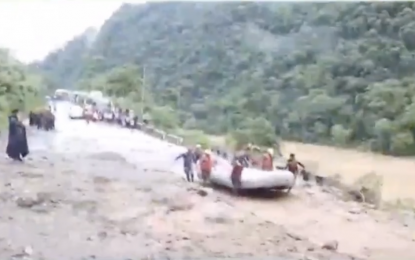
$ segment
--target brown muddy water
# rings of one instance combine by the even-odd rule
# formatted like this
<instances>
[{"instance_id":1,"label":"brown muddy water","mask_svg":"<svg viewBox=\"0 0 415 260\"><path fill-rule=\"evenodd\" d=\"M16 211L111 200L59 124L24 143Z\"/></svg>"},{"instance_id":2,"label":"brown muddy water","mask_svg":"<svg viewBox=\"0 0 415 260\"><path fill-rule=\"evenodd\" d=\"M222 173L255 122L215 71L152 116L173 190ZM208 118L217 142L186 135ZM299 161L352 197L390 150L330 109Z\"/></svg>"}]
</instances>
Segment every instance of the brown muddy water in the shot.
<instances>
[{"instance_id":1,"label":"brown muddy water","mask_svg":"<svg viewBox=\"0 0 415 260\"><path fill-rule=\"evenodd\" d=\"M119 259L188 259L255 258L312 260L383 259L394 257L405 259L415 259L415 249L413 239L414 223L412 215L397 216L374 210L355 203L338 200L332 193L319 187L299 184L290 196L264 200L243 197L238 198L184 181L178 164L172 161L181 149L151 138L137 132L98 124L87 124L82 121L71 121L67 118L65 105L58 105L57 131L48 133L29 130L31 153L25 164L14 163L5 158L0 159L0 259L7 259Z\"/></svg>"}]
</instances>

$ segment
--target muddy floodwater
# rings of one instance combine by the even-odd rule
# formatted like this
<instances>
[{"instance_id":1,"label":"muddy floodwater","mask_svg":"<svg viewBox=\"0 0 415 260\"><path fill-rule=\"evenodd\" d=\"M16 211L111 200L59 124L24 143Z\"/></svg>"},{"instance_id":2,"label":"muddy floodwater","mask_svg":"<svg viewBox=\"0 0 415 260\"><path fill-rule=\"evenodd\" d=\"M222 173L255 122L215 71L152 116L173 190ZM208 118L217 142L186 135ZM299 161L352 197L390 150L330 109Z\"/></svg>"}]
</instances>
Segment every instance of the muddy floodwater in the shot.
<instances>
[{"instance_id":1,"label":"muddy floodwater","mask_svg":"<svg viewBox=\"0 0 415 260\"><path fill-rule=\"evenodd\" d=\"M290 196L268 199L236 198L228 194L184 182L179 163L175 163L174 158L183 149L147 136L139 132L106 125L67 119L68 104L59 104L57 110L57 130L53 132L42 132L32 129L28 129L31 154L24 164L12 162L5 158L0 158L0 259L7 259L175 259L198 259L253 258L313 260L384 259L415 259L415 249L414 238L415 222L410 214L403 216L377 211L356 203L342 201L318 186L298 184Z\"/></svg>"}]
</instances>

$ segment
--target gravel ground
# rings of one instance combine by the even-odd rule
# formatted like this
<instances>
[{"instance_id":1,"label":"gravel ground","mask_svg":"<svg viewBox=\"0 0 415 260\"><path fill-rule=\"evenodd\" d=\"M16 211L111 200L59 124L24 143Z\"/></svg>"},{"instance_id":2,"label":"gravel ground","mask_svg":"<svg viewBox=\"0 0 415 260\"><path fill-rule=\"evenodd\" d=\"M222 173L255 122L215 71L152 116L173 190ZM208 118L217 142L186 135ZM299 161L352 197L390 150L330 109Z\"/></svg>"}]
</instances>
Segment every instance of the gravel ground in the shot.
<instances>
[{"instance_id":1,"label":"gravel ground","mask_svg":"<svg viewBox=\"0 0 415 260\"><path fill-rule=\"evenodd\" d=\"M79 259L220 259L224 258L306 260L390 259L397 256L414 259L415 253L411 236L413 231L412 219L404 223L388 217L383 213L352 203L340 201L331 193L314 186L301 186L296 188L290 196L278 199L264 200L244 198L235 198L226 193L214 191L196 184L189 184L167 169L169 164L157 160L157 156L149 150L135 148L139 163L132 163L131 158L122 153L116 142L111 143L112 151L104 150L95 126L85 126L77 123L53 133L30 132L30 141L32 152L24 164L12 162L4 158L0 160L0 259L7 259ZM129 131L120 130L119 134L124 140L124 145L128 145ZM81 127L90 127L92 135L83 131Z\"/></svg>"},{"instance_id":2,"label":"gravel ground","mask_svg":"<svg viewBox=\"0 0 415 260\"><path fill-rule=\"evenodd\" d=\"M277 256L292 259L353 259L322 248L272 222L263 220L254 215L236 208L223 196L208 189L202 189L197 184L189 185L168 172L138 171L136 166L126 162L120 154L60 154L37 150L23 165L5 159L1 159L0 201L2 211L0 217L0 258L5 259L17 258L36 259L56 259L63 256L67 259L147 259L165 259L169 257L175 259L229 258ZM137 175L153 175L153 178L145 178L136 181L113 179L106 177L114 175L114 171Z\"/></svg>"}]
</instances>

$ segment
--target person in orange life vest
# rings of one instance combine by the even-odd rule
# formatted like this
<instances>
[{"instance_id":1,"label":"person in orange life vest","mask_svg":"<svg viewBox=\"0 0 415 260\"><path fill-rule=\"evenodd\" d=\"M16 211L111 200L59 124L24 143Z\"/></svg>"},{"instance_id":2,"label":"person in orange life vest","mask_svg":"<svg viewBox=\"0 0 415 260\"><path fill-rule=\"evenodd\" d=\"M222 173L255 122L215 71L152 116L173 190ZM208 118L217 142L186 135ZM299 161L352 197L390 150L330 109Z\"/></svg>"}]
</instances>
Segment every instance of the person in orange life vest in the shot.
<instances>
[{"instance_id":1,"label":"person in orange life vest","mask_svg":"<svg viewBox=\"0 0 415 260\"><path fill-rule=\"evenodd\" d=\"M204 183L207 182L210 176L214 163L212 153L210 150L205 150L200 159L200 168L201 172L202 180Z\"/></svg>"},{"instance_id":2,"label":"person in orange life vest","mask_svg":"<svg viewBox=\"0 0 415 260\"><path fill-rule=\"evenodd\" d=\"M290 157L287 162L286 168L296 176L297 175L299 171L298 166L301 166L304 170L305 168L305 166L300 162L296 160L295 155L296 154L290 154Z\"/></svg>"},{"instance_id":3,"label":"person in orange life vest","mask_svg":"<svg viewBox=\"0 0 415 260\"><path fill-rule=\"evenodd\" d=\"M262 158L262 162L261 167L262 165L262 170L267 171L273 171L274 169L274 165L273 161L274 151L272 148L268 148L266 152L263 154Z\"/></svg>"}]
</instances>

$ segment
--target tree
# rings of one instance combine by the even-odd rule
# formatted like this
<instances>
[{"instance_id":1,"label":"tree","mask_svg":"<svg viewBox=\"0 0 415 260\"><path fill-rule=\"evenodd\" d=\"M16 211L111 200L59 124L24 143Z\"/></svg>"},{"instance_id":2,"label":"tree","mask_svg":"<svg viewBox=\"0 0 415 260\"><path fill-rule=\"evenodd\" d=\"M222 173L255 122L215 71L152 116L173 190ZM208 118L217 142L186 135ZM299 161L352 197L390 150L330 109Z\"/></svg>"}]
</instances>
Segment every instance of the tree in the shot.
<instances>
[{"instance_id":1,"label":"tree","mask_svg":"<svg viewBox=\"0 0 415 260\"><path fill-rule=\"evenodd\" d=\"M276 143L276 138L275 133L273 127L270 122L263 118L257 118L253 119L249 119L245 121L242 127L234 132L233 135L238 144L254 143L261 146L272 146Z\"/></svg>"},{"instance_id":2,"label":"tree","mask_svg":"<svg viewBox=\"0 0 415 260\"><path fill-rule=\"evenodd\" d=\"M151 116L154 124L166 130L169 129L173 129L177 128L178 124L178 120L177 116L171 107L153 107L151 111Z\"/></svg>"},{"instance_id":3,"label":"tree","mask_svg":"<svg viewBox=\"0 0 415 260\"><path fill-rule=\"evenodd\" d=\"M340 125L335 125L331 128L331 132L333 140L336 144L337 144L345 146L348 142L351 134L351 131L347 129Z\"/></svg>"},{"instance_id":4,"label":"tree","mask_svg":"<svg viewBox=\"0 0 415 260\"><path fill-rule=\"evenodd\" d=\"M241 2L230 3L211 2L207 3L152 3L123 6L109 18L91 43L87 33L73 39L62 49L52 53L36 66L47 75L69 87L77 85L103 89L112 96L124 96L123 101L138 107L141 102L140 67L146 64L146 80L152 88L146 89L146 101L141 107L170 107L176 110L179 125L201 129L211 134L233 133L240 141L249 140L268 145L277 132L282 138L304 142L343 145L369 146L375 151L397 155L415 153L411 148L415 135L415 110L412 104L415 96L415 80L412 73L415 63L415 6L412 2L300 3ZM258 128L255 124L263 125L266 130Z\"/></svg>"},{"instance_id":5,"label":"tree","mask_svg":"<svg viewBox=\"0 0 415 260\"><path fill-rule=\"evenodd\" d=\"M77 88L89 90L99 90L116 100L117 104L124 108L129 108L135 110L135 112L146 112L153 102L153 98L151 93L146 93L143 87L143 82L139 67L131 64L129 64L124 66L115 68L106 72L90 78L81 80L78 85Z\"/></svg>"},{"instance_id":6,"label":"tree","mask_svg":"<svg viewBox=\"0 0 415 260\"><path fill-rule=\"evenodd\" d=\"M42 103L45 90L43 87L44 82L42 78L37 75L30 73L28 69L12 57L8 51L4 49L0 49L0 126L4 126L7 120L7 117L12 109L18 109L24 112L27 112Z\"/></svg>"}]
</instances>

